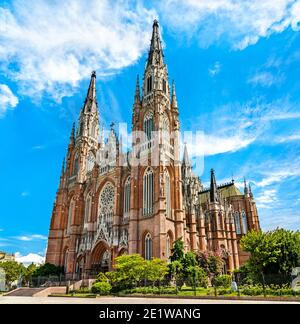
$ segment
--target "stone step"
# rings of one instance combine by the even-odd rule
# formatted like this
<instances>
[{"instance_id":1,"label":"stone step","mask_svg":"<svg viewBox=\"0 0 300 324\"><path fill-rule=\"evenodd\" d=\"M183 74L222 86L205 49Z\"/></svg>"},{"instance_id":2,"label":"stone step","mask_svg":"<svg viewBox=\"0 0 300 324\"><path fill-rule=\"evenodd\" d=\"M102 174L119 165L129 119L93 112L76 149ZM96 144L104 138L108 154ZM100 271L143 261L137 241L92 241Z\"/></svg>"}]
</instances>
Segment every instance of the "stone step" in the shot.
<instances>
[{"instance_id":1,"label":"stone step","mask_svg":"<svg viewBox=\"0 0 300 324\"><path fill-rule=\"evenodd\" d=\"M23 288L19 288L12 291L4 295L9 296L32 296L39 292L43 291L46 288L29 288L25 287Z\"/></svg>"}]
</instances>

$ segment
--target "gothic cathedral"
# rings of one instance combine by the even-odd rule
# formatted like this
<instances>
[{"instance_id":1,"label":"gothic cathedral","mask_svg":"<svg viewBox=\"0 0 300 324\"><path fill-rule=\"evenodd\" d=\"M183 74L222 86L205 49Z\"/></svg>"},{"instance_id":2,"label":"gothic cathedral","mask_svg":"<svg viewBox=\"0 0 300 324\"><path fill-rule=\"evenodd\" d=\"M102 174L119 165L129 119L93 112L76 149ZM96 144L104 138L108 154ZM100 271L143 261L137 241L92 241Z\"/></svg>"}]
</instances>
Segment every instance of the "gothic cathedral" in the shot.
<instances>
[{"instance_id":1,"label":"gothic cathedral","mask_svg":"<svg viewBox=\"0 0 300 324\"><path fill-rule=\"evenodd\" d=\"M132 146L130 152L123 153L121 140L117 135L112 124L108 137L105 142L99 128L99 114L96 96L96 72L92 73L86 99L79 117L78 127L73 126L68 147L66 160L63 164L59 185L52 214L46 258L46 262L63 266L66 274L71 277L78 278L91 276L100 271L107 271L111 269L115 257L125 253L139 253L147 259L154 257L168 260L173 241L179 238L184 240L186 250L197 251L213 251L221 254L224 261L224 271L238 268L249 257L240 247L239 240L248 230L260 230L258 214L250 187L245 183L243 194L236 186L234 181L218 186L212 169L210 187L205 189L198 177L194 175L186 146L181 161L179 139L179 114L174 82L170 91L167 66L164 62L158 22L154 21L150 49L145 69L141 94L138 78L134 99L132 119Z\"/></svg>"}]
</instances>

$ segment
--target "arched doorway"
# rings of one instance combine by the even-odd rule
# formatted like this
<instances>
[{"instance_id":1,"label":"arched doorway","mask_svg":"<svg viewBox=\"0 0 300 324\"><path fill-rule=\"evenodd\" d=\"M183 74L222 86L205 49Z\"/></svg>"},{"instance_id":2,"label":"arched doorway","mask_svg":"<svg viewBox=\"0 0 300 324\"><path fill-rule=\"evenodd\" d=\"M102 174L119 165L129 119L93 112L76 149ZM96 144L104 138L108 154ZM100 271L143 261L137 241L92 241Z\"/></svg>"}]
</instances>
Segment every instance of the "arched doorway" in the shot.
<instances>
[{"instance_id":1,"label":"arched doorway","mask_svg":"<svg viewBox=\"0 0 300 324\"><path fill-rule=\"evenodd\" d=\"M96 275L100 272L106 272L111 270L111 252L109 248L109 247L105 241L100 241L95 247L92 252L91 259L91 273L92 275Z\"/></svg>"}]
</instances>

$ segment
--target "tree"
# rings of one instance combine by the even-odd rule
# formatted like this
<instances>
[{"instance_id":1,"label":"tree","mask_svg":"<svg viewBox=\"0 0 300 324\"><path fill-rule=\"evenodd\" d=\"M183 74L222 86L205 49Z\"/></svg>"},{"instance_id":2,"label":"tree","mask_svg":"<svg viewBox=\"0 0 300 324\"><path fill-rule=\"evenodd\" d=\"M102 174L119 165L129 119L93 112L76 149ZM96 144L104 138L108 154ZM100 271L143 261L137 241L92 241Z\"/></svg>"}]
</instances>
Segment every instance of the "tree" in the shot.
<instances>
[{"instance_id":1,"label":"tree","mask_svg":"<svg viewBox=\"0 0 300 324\"><path fill-rule=\"evenodd\" d=\"M144 259L141 255L137 254L133 254L131 255L124 255L120 256L115 259L115 264L114 269L116 273L115 278L120 282L125 280L128 284L132 284L140 281L140 280L145 278L145 274L146 264Z\"/></svg>"},{"instance_id":2,"label":"tree","mask_svg":"<svg viewBox=\"0 0 300 324\"><path fill-rule=\"evenodd\" d=\"M284 276L289 276L294 267L300 266L300 233L278 228L274 230L264 233L261 231L251 231L241 239L241 245L244 250L251 253L248 263L249 269L255 273L272 274L280 274Z\"/></svg>"},{"instance_id":3,"label":"tree","mask_svg":"<svg viewBox=\"0 0 300 324\"><path fill-rule=\"evenodd\" d=\"M36 268L32 275L34 277L43 277L54 276L58 276L63 273L63 267L48 263L46 263Z\"/></svg>"},{"instance_id":4,"label":"tree","mask_svg":"<svg viewBox=\"0 0 300 324\"><path fill-rule=\"evenodd\" d=\"M15 281L18 280L20 274L24 272L26 268L21 264L15 261L8 261L0 263L0 267L4 269L6 276L6 281L9 286Z\"/></svg>"},{"instance_id":5,"label":"tree","mask_svg":"<svg viewBox=\"0 0 300 324\"><path fill-rule=\"evenodd\" d=\"M160 280L163 280L166 275L168 271L167 263L164 261L158 258L152 258L154 259L145 261L145 278L153 282Z\"/></svg>"},{"instance_id":6,"label":"tree","mask_svg":"<svg viewBox=\"0 0 300 324\"><path fill-rule=\"evenodd\" d=\"M198 252L196 256L196 259L199 266L200 267L205 271L208 277L212 278L221 274L222 273L223 265L224 264L222 259L217 253L211 252Z\"/></svg>"},{"instance_id":7,"label":"tree","mask_svg":"<svg viewBox=\"0 0 300 324\"><path fill-rule=\"evenodd\" d=\"M173 245L171 251L171 256L170 258L171 262L176 261L182 261L184 257L184 243L182 239L183 238L180 238L173 242Z\"/></svg>"},{"instance_id":8,"label":"tree","mask_svg":"<svg viewBox=\"0 0 300 324\"><path fill-rule=\"evenodd\" d=\"M26 268L25 266L22 273L23 275L24 280L26 284L30 283L32 279L32 277L37 268L36 264L33 263L31 264Z\"/></svg>"}]
</instances>

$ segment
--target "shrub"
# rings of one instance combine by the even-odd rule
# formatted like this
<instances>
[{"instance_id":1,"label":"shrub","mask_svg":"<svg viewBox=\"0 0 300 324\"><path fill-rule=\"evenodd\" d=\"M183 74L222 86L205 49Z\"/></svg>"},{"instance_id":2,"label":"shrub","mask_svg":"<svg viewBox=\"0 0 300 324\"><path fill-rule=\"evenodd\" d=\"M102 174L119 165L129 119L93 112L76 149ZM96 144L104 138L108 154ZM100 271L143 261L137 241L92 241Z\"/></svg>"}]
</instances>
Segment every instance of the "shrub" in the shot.
<instances>
[{"instance_id":1,"label":"shrub","mask_svg":"<svg viewBox=\"0 0 300 324\"><path fill-rule=\"evenodd\" d=\"M232 292L231 288L219 288L217 292L219 296L222 296L231 294Z\"/></svg>"},{"instance_id":2,"label":"shrub","mask_svg":"<svg viewBox=\"0 0 300 324\"><path fill-rule=\"evenodd\" d=\"M96 280L97 284L99 282L108 282L108 279L106 275L102 272L100 272L97 276Z\"/></svg>"},{"instance_id":3,"label":"shrub","mask_svg":"<svg viewBox=\"0 0 300 324\"><path fill-rule=\"evenodd\" d=\"M91 288L91 292L97 294L104 295L108 295L110 292L112 287L111 286L108 282L96 282Z\"/></svg>"},{"instance_id":4,"label":"shrub","mask_svg":"<svg viewBox=\"0 0 300 324\"><path fill-rule=\"evenodd\" d=\"M213 281L214 286L219 287L229 288L231 287L232 279L230 275L220 275L216 277L215 277Z\"/></svg>"}]
</instances>

